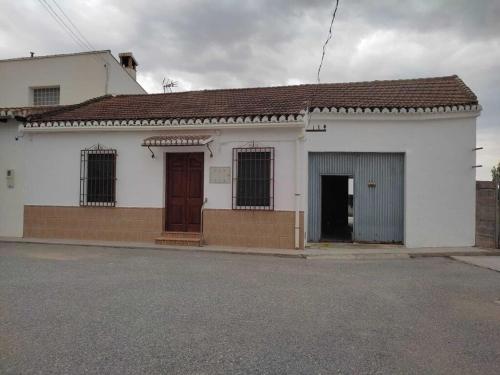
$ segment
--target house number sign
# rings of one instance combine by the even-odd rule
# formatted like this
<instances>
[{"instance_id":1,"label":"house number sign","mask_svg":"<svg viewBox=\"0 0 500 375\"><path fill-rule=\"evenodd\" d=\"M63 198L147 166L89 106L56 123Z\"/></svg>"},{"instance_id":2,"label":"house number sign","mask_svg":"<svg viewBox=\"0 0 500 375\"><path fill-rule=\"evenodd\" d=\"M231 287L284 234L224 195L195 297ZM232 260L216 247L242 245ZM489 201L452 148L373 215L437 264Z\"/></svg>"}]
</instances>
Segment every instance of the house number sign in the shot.
<instances>
[{"instance_id":1,"label":"house number sign","mask_svg":"<svg viewBox=\"0 0 500 375\"><path fill-rule=\"evenodd\" d=\"M210 183L219 184L227 184L231 183L231 167L210 167L209 172L209 181Z\"/></svg>"}]
</instances>

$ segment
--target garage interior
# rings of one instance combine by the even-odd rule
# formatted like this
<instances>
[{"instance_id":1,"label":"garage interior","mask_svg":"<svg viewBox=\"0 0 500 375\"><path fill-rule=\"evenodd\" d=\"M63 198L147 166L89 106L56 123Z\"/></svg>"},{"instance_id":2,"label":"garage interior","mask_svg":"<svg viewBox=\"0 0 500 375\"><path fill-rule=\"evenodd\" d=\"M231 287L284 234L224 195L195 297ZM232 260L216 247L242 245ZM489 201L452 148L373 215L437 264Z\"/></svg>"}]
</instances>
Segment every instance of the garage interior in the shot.
<instances>
[{"instance_id":1,"label":"garage interior","mask_svg":"<svg viewBox=\"0 0 500 375\"><path fill-rule=\"evenodd\" d=\"M353 212L353 179L349 176L323 175L321 183L321 241L334 242L352 242L353 238L353 225L354 221Z\"/></svg>"}]
</instances>

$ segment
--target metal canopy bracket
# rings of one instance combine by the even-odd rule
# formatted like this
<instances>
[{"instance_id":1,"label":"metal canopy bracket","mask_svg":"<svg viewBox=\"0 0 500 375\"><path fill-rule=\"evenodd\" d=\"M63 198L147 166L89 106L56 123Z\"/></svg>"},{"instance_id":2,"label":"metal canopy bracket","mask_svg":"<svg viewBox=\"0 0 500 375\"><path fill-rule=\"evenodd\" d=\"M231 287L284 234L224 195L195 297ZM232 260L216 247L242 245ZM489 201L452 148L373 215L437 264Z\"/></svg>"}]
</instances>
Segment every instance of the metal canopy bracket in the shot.
<instances>
[{"instance_id":1,"label":"metal canopy bracket","mask_svg":"<svg viewBox=\"0 0 500 375\"><path fill-rule=\"evenodd\" d=\"M210 158L213 158L213 153L210 147L210 143L214 141L212 139L210 142L206 143L207 148L210 154Z\"/></svg>"},{"instance_id":2,"label":"metal canopy bracket","mask_svg":"<svg viewBox=\"0 0 500 375\"><path fill-rule=\"evenodd\" d=\"M151 148L152 147L187 146L201 146L205 145L210 153L210 157L213 157L213 153L209 145L213 141L213 137L210 135L202 134L200 135L173 135L155 136L149 137L143 140L142 145L143 147L147 147L151 154L152 159L155 159L155 155Z\"/></svg>"},{"instance_id":3,"label":"metal canopy bracket","mask_svg":"<svg viewBox=\"0 0 500 375\"><path fill-rule=\"evenodd\" d=\"M151 158L154 159L155 159L155 155L153 151L152 151L150 146L148 145L147 147L148 149L151 153Z\"/></svg>"}]
</instances>

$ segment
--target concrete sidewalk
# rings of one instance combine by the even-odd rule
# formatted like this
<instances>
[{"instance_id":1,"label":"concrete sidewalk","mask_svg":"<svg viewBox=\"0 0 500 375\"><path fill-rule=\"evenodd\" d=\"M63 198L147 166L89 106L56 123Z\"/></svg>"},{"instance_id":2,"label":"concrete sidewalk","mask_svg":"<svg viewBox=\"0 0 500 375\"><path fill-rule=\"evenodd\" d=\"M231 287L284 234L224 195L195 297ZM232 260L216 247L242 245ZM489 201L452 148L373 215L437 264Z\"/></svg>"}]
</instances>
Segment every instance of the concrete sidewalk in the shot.
<instances>
[{"instance_id":1,"label":"concrete sidewalk","mask_svg":"<svg viewBox=\"0 0 500 375\"><path fill-rule=\"evenodd\" d=\"M425 248L408 248L402 245L380 244L337 243L316 243L309 246L305 251L307 258L328 259L350 259L393 258L441 257L460 256L483 256L500 255L500 251L496 251L492 249L486 249L475 247L447 247Z\"/></svg>"},{"instance_id":2,"label":"concrete sidewalk","mask_svg":"<svg viewBox=\"0 0 500 375\"><path fill-rule=\"evenodd\" d=\"M263 248L251 248L216 246L203 246L199 247L158 245L150 243L123 242L113 241L88 241L60 239L19 238L7 237L0 237L0 242L35 243L61 245L93 246L104 247L163 250L174 251L186 251L208 253L217 253L270 256L295 258L310 259L392 259L426 257L483 256L500 255L500 250L485 249L474 247L424 248L407 248L401 245L360 244L332 243L311 244L304 250L298 250Z\"/></svg>"},{"instance_id":3,"label":"concrete sidewalk","mask_svg":"<svg viewBox=\"0 0 500 375\"><path fill-rule=\"evenodd\" d=\"M500 272L500 256L476 256L472 257L458 256L451 257L456 260L461 262L466 263L477 266L482 268L486 268L495 271Z\"/></svg>"}]
</instances>

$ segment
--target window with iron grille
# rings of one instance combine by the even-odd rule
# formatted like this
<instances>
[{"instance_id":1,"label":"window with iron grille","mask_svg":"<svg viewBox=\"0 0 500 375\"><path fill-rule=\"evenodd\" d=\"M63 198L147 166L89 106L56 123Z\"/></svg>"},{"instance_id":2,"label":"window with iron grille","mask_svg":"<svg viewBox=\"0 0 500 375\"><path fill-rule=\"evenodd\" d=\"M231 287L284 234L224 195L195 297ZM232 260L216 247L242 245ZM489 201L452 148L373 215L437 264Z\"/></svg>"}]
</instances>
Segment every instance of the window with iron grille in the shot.
<instances>
[{"instance_id":1,"label":"window with iron grille","mask_svg":"<svg viewBox=\"0 0 500 375\"><path fill-rule=\"evenodd\" d=\"M115 196L116 180L116 150L103 148L102 146L98 145L89 149L81 150L81 157L80 180L80 206L115 206L116 202Z\"/></svg>"},{"instance_id":2,"label":"window with iron grille","mask_svg":"<svg viewBox=\"0 0 500 375\"><path fill-rule=\"evenodd\" d=\"M60 87L47 87L43 88L33 88L33 105L36 106L55 105L59 105L60 101Z\"/></svg>"},{"instance_id":3,"label":"window with iron grille","mask_svg":"<svg viewBox=\"0 0 500 375\"><path fill-rule=\"evenodd\" d=\"M233 186L232 209L261 210L274 210L274 148L264 147L249 147L247 148L233 148Z\"/></svg>"}]
</instances>

